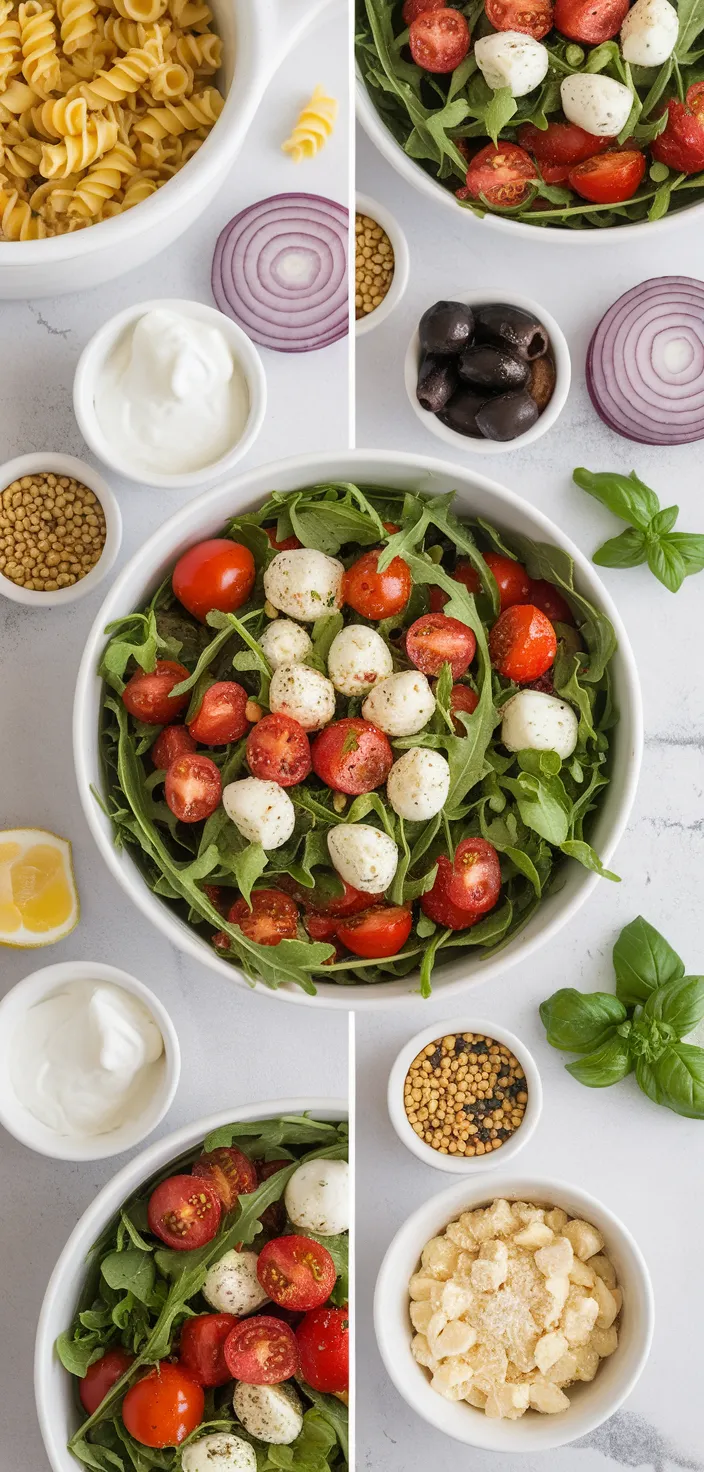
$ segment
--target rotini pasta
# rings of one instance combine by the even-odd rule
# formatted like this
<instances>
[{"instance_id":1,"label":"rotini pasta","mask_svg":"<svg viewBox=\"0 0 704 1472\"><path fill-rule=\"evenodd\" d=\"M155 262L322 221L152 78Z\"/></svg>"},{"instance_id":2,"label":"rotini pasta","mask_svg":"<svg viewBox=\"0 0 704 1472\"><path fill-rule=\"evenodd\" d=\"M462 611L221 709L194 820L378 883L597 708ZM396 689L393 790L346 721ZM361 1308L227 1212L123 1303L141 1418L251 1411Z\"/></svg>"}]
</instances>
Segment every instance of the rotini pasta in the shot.
<instances>
[{"instance_id":1,"label":"rotini pasta","mask_svg":"<svg viewBox=\"0 0 704 1472\"><path fill-rule=\"evenodd\" d=\"M77 136L70 135L58 143L41 145L39 171L44 178L65 178L72 174L81 172L115 147L118 141L118 124L99 116L91 119L90 124Z\"/></svg>"},{"instance_id":2,"label":"rotini pasta","mask_svg":"<svg viewBox=\"0 0 704 1472\"><path fill-rule=\"evenodd\" d=\"M87 125L88 115L87 105L83 97L65 97L38 104L31 109L33 130L41 138L52 140L61 139L70 134L79 135Z\"/></svg>"},{"instance_id":3,"label":"rotini pasta","mask_svg":"<svg viewBox=\"0 0 704 1472\"><path fill-rule=\"evenodd\" d=\"M20 72L22 63L21 36L19 21L12 13L12 0L4 0L0 5L0 94L3 92L11 78Z\"/></svg>"},{"instance_id":4,"label":"rotini pasta","mask_svg":"<svg viewBox=\"0 0 704 1472\"><path fill-rule=\"evenodd\" d=\"M154 41L150 41L142 48L131 50L121 57L109 71L102 71L89 83L82 84L81 91L91 109L101 109L109 102L121 102L131 93L136 92L145 81L160 65L163 54L159 45Z\"/></svg>"},{"instance_id":5,"label":"rotini pasta","mask_svg":"<svg viewBox=\"0 0 704 1472\"><path fill-rule=\"evenodd\" d=\"M186 32L177 37L175 44L175 55L182 64L189 67L197 74L213 74L219 70L222 62L222 40L213 32L206 31L198 35Z\"/></svg>"},{"instance_id":6,"label":"rotini pasta","mask_svg":"<svg viewBox=\"0 0 704 1472\"><path fill-rule=\"evenodd\" d=\"M337 116L338 104L321 86L316 86L310 100L302 110L290 136L282 144L283 151L289 154L295 163L314 155L321 149L331 133Z\"/></svg>"},{"instance_id":7,"label":"rotini pasta","mask_svg":"<svg viewBox=\"0 0 704 1472\"><path fill-rule=\"evenodd\" d=\"M177 62L168 61L161 64L152 74L149 79L149 91L152 98L156 102L176 100L183 97L192 90L193 82L193 74L190 69Z\"/></svg>"},{"instance_id":8,"label":"rotini pasta","mask_svg":"<svg viewBox=\"0 0 704 1472\"><path fill-rule=\"evenodd\" d=\"M27 83L40 97L47 97L49 93L58 89L60 82L60 67L57 49L57 35L54 23L54 10L50 5L44 6L41 0L27 0L19 6L18 13L23 60L22 70Z\"/></svg>"},{"instance_id":9,"label":"rotini pasta","mask_svg":"<svg viewBox=\"0 0 704 1472\"><path fill-rule=\"evenodd\" d=\"M9 189L6 184L0 184L0 230L7 241L25 241L43 238L46 233L46 227L43 220L37 215L33 214L30 204L19 196L17 189Z\"/></svg>"},{"instance_id":10,"label":"rotini pasta","mask_svg":"<svg viewBox=\"0 0 704 1472\"><path fill-rule=\"evenodd\" d=\"M68 56L79 50L89 47L96 28L96 0L57 0L57 9L61 27L61 40L64 53Z\"/></svg>"},{"instance_id":11,"label":"rotini pasta","mask_svg":"<svg viewBox=\"0 0 704 1472\"><path fill-rule=\"evenodd\" d=\"M106 201L120 190L123 175L136 171L136 162L134 152L123 144L117 144L115 148L101 159L93 168L89 169L77 185L68 206L68 214L84 218L97 215L102 209Z\"/></svg>"}]
</instances>

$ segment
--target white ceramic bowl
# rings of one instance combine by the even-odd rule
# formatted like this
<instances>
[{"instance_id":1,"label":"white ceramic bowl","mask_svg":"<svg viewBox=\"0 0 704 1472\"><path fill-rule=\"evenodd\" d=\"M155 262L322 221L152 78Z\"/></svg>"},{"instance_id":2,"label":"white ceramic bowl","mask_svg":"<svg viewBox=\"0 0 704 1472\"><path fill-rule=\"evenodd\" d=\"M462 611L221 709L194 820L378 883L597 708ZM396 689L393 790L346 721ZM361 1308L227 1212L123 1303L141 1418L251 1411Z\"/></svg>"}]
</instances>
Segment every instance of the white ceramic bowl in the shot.
<instances>
[{"instance_id":1,"label":"white ceramic bowl","mask_svg":"<svg viewBox=\"0 0 704 1472\"><path fill-rule=\"evenodd\" d=\"M102 325L85 346L77 364L73 388L74 412L83 437L92 451L116 472L138 483L166 489L180 489L202 485L221 478L248 452L260 431L265 416L267 392L264 369L257 349L240 327L217 309L197 301L167 298L140 302L115 315ZM242 435L221 458L195 471L177 474L161 474L141 471L104 433L95 410L95 392L102 370L119 343L146 313L158 309L169 309L217 329L225 338L235 363L242 371L246 380L249 397L249 412Z\"/></svg>"},{"instance_id":2,"label":"white ceramic bowl","mask_svg":"<svg viewBox=\"0 0 704 1472\"><path fill-rule=\"evenodd\" d=\"M319 1119L332 1122L347 1119L347 1102L328 1098L312 1099L293 1098L259 1103L221 1112L188 1125L160 1140L131 1160L99 1193L79 1220L64 1247L49 1280L39 1316L35 1341L34 1386L39 1423L48 1459L54 1472L76 1472L77 1463L65 1445L80 1424L73 1379L63 1368L54 1351L55 1339L70 1325L86 1276L86 1259L92 1246L126 1199L144 1183L215 1129L230 1122L255 1121L286 1114L300 1114L306 1110Z\"/></svg>"},{"instance_id":3,"label":"white ceramic bowl","mask_svg":"<svg viewBox=\"0 0 704 1472\"><path fill-rule=\"evenodd\" d=\"M385 297L379 306L369 314L357 320L355 324L356 337L362 337L386 320L400 301L406 289L409 277L410 261L407 240L396 219L385 207L369 197L357 193L356 200L356 211L374 219L387 234L394 251L394 272L391 284Z\"/></svg>"},{"instance_id":4,"label":"white ceramic bowl","mask_svg":"<svg viewBox=\"0 0 704 1472\"><path fill-rule=\"evenodd\" d=\"M562 547L574 558L578 588L607 614L614 625L620 645L613 662L614 692L621 719L613 735L613 774L592 830L592 840L607 865L626 825L637 784L642 748L642 711L637 671L627 635L616 607L589 561L559 528L528 502L473 470L438 460L395 452L344 450L294 458L256 469L193 500L174 514L138 551L113 584L89 635L77 677L73 731L75 768L80 797L91 831L109 868L142 912L181 950L232 981L250 988L252 984L150 891L127 849L115 849L110 821L98 805L90 789L103 787L97 739L102 685L96 673L108 622L142 606L183 552L197 540L220 533L227 516L259 507L273 489L289 491L328 480L355 481L443 493L456 491L459 511L482 516L508 532L512 530ZM598 884L598 876L575 863L567 864L560 888L549 894L523 930L497 954L486 959L456 951L454 960L437 969L434 981L436 994L451 996L498 975L513 963L523 963L567 922ZM418 973L378 985L339 986L320 979L316 998L291 985L274 992L257 983L259 993L306 1005L371 1008L402 1003L405 998L419 997Z\"/></svg>"},{"instance_id":5,"label":"white ceramic bowl","mask_svg":"<svg viewBox=\"0 0 704 1472\"><path fill-rule=\"evenodd\" d=\"M542 1110L542 1087L539 1073L531 1053L515 1034L489 1020L469 1018L465 1015L448 1019L442 1018L416 1034L400 1051L391 1069L387 1093L387 1101L390 1118L399 1140L423 1163L448 1173L467 1178L486 1171L505 1166L528 1142L535 1130ZM409 1068L419 1053L429 1044L443 1037L467 1032L482 1035L508 1047L521 1065L526 1079L528 1099L522 1123L499 1149L482 1156L468 1156L444 1155L418 1137L409 1121L404 1104L404 1084Z\"/></svg>"},{"instance_id":6,"label":"white ceramic bowl","mask_svg":"<svg viewBox=\"0 0 704 1472\"><path fill-rule=\"evenodd\" d=\"M487 295L487 291L467 292L461 288L456 292L448 290L443 299L460 302L474 308L496 301L508 301L512 305L536 317L548 333L556 374L554 390L549 402L534 424L524 433L509 441L499 441L462 435L445 424L434 414L422 408L418 400L416 391L421 355L418 327L414 332L409 343L404 362L404 381L409 401L417 417L426 429L460 453L494 455L525 448L546 433L555 423L566 403L571 381L571 360L567 340L555 319L537 302L514 293Z\"/></svg>"},{"instance_id":7,"label":"white ceramic bowl","mask_svg":"<svg viewBox=\"0 0 704 1472\"><path fill-rule=\"evenodd\" d=\"M54 591L45 592L27 589L13 582L0 573L0 595L27 606L38 608L70 604L95 590L113 566L120 547L122 536L122 518L117 500L103 477L87 463L75 457L48 450L19 456L0 467L0 492L22 476L44 473L74 478L92 490L100 502L105 516L106 528L106 540L99 560L86 576L71 586Z\"/></svg>"},{"instance_id":8,"label":"white ceramic bowl","mask_svg":"<svg viewBox=\"0 0 704 1472\"><path fill-rule=\"evenodd\" d=\"M414 1411L433 1426L461 1443L498 1452L539 1456L543 1451L568 1444L592 1431L616 1411L634 1387L647 1361L654 1329L654 1301L651 1281L643 1256L628 1228L604 1205L577 1186L555 1179L507 1174L484 1181L458 1183L426 1202L405 1222L390 1244L379 1272L374 1299L374 1325L379 1349L390 1379ZM594 1381L569 1387L570 1409L553 1416L529 1412L517 1420L493 1419L464 1402L450 1403L431 1388L429 1375L412 1357L408 1286L425 1244L463 1211L483 1206L498 1198L558 1206L596 1226L604 1238L606 1252L613 1261L624 1296L618 1349L601 1363Z\"/></svg>"},{"instance_id":9,"label":"white ceramic bowl","mask_svg":"<svg viewBox=\"0 0 704 1472\"><path fill-rule=\"evenodd\" d=\"M134 1148L160 1123L173 1101L180 1076L180 1048L175 1028L163 1004L144 984L126 972L100 962L69 962L55 964L31 973L11 989L0 1002L0 1123L23 1144L39 1153L59 1160L82 1161L104 1159ZM74 980L107 982L137 997L152 1015L162 1035L164 1052L159 1083L147 1105L139 1117L103 1135L96 1135L83 1141L58 1135L35 1117L16 1096L10 1078L10 1059L16 1027L29 1009Z\"/></svg>"}]
</instances>

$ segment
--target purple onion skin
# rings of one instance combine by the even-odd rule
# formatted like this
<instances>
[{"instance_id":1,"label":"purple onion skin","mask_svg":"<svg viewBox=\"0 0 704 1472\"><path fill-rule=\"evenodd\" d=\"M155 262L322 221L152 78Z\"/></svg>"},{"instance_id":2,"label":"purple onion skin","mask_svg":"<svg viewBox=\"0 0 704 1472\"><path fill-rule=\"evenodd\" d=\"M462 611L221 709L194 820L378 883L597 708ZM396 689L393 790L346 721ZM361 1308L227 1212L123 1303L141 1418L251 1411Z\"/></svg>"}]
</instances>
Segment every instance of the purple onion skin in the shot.
<instances>
[{"instance_id":1,"label":"purple onion skin","mask_svg":"<svg viewBox=\"0 0 704 1472\"><path fill-rule=\"evenodd\" d=\"M606 312L597 326L588 348L586 364L586 382L591 401L598 415L611 430L631 442L663 446L691 443L704 439L704 410L694 405L689 406L687 424L681 422L688 407L681 399L673 401L664 384L660 404L638 402L642 377L638 361L638 331L640 323L651 330L654 322L660 322L660 331L679 327L690 332L694 329L701 343L701 324L704 320L704 283L694 278L679 276L665 276L647 280L623 294ZM630 361L625 354L617 375L613 339L627 322ZM692 392L698 398L704 395L704 378L703 374L692 382ZM616 388L627 402L619 403L609 385L610 374L616 375Z\"/></svg>"},{"instance_id":2,"label":"purple onion skin","mask_svg":"<svg viewBox=\"0 0 704 1472\"><path fill-rule=\"evenodd\" d=\"M416 391L418 402L424 410L436 414L444 409L458 386L457 368L454 358L427 354L421 360Z\"/></svg>"}]
</instances>

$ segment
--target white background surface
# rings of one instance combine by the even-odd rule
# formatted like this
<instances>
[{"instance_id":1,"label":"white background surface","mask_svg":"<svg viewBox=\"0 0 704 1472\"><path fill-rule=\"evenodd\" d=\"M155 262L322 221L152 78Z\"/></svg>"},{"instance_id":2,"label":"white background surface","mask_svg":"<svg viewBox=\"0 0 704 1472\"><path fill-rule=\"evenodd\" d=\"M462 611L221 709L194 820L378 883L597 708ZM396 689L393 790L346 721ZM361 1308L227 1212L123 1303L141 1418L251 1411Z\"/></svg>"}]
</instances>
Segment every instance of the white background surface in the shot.
<instances>
[{"instance_id":1,"label":"white background surface","mask_svg":"<svg viewBox=\"0 0 704 1472\"><path fill-rule=\"evenodd\" d=\"M704 576L689 579L674 597L642 569L603 572L625 621L639 665L645 708L646 747L640 787L629 828L612 862L623 884L602 883L575 922L527 967L468 995L465 1015L502 1021L531 1047L542 1075L545 1095L542 1121L514 1168L574 1181L605 1201L633 1230L650 1266L656 1297L656 1336L650 1363L623 1411L581 1447L519 1458L461 1448L419 1420L388 1383L369 1326L375 1272L392 1234L415 1206L453 1179L420 1163L399 1144L386 1115L385 1090L389 1069L400 1046L427 1022L460 1012L456 998L444 1009L441 998L357 1020L359 1336L359 1466L378 1472L562 1472L598 1472L619 1465L656 1472L704 1468L704 1434L697 1327L704 1311L701 1241L704 1127L652 1105L630 1080L604 1091L588 1091L563 1072L563 1056L547 1047L537 1005L559 986L611 990L614 983L609 951L620 928L640 912L669 938L691 972L704 972L702 917L704 862L704 671L702 657ZM541 230L519 246L467 216L437 207L398 176L362 135L358 136L357 187L392 210L410 242L411 268L408 292L389 320L357 343L358 445L458 458L418 422L405 395L402 368L406 346L421 313L437 299L486 286L488 298L510 299L512 289L544 303L566 332L573 358L573 389L558 424L532 448L486 459L467 451L466 462L523 495L558 523L587 554L623 526L570 483L573 466L638 472L660 495L662 504L680 503L680 529L704 532L701 444L667 450L630 444L603 427L586 394L583 367L588 340L601 315L622 291L657 273L702 275L701 225L683 219L678 229L637 245L625 229L616 245L558 246Z\"/></svg>"},{"instance_id":2,"label":"white background surface","mask_svg":"<svg viewBox=\"0 0 704 1472\"><path fill-rule=\"evenodd\" d=\"M138 976L161 995L180 1035L183 1059L180 1089L159 1134L216 1110L289 1095L346 1095L347 1015L296 1008L248 994L180 956L132 906L98 857L77 801L71 754L71 709L75 676L85 637L102 599L101 591L67 609L36 612L0 599L0 642L4 688L0 704L0 826L41 825L72 839L82 910L80 926L65 942L37 953L2 951L0 961L2 991L37 967L70 958L108 961ZM339 98L344 119L347 76L345 18L340 12L303 41L274 79L242 154L234 165L220 197L177 243L137 273L83 296L0 305L0 461L31 450L55 449L87 457L71 408L72 375L83 344L102 322L125 306L160 295L193 297L210 303L210 264L217 234L228 219L247 204L276 191L305 190L347 199L347 140L342 123L319 158L296 167L278 150L301 106L319 81ZM3 1265L0 1305L0 1469L4 1472L48 1472L34 1412L32 1357L35 1325L46 1281L70 1229L100 1187L123 1164L123 1157L86 1166L57 1163L30 1153L0 1130L0 1255ZM346 345L344 341L318 354L288 356L261 351L269 384L269 407L265 426L242 468L299 452L347 443ZM117 567L189 494L143 490L106 473L120 499L125 535Z\"/></svg>"}]
</instances>

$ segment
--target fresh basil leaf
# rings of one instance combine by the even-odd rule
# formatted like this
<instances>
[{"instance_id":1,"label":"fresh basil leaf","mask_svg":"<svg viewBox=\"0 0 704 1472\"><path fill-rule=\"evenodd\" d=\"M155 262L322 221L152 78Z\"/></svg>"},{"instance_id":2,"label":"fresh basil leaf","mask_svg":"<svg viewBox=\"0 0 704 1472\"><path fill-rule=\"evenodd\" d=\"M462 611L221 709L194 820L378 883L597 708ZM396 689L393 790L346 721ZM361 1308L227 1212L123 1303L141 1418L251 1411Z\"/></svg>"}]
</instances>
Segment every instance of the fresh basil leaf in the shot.
<instances>
[{"instance_id":1,"label":"fresh basil leaf","mask_svg":"<svg viewBox=\"0 0 704 1472\"><path fill-rule=\"evenodd\" d=\"M651 537L659 537L666 533L670 532L676 521L679 514L679 506L674 505L661 510L653 516L648 532Z\"/></svg>"},{"instance_id":2,"label":"fresh basil leaf","mask_svg":"<svg viewBox=\"0 0 704 1472\"><path fill-rule=\"evenodd\" d=\"M684 964L663 936L640 915L622 930L613 948L613 963L617 981L616 994L626 1007L644 1004L652 991L684 976Z\"/></svg>"},{"instance_id":3,"label":"fresh basil leaf","mask_svg":"<svg viewBox=\"0 0 704 1472\"><path fill-rule=\"evenodd\" d=\"M686 575L686 565L684 559L678 550L664 539L654 543L650 542L648 546L647 557L648 566L658 580L671 592L678 592Z\"/></svg>"},{"instance_id":4,"label":"fresh basil leaf","mask_svg":"<svg viewBox=\"0 0 704 1472\"><path fill-rule=\"evenodd\" d=\"M628 477L615 472L594 473L582 467L574 470L573 480L580 488L600 502L617 516L643 531L647 530L653 518L661 508L657 495L632 472Z\"/></svg>"},{"instance_id":5,"label":"fresh basil leaf","mask_svg":"<svg viewBox=\"0 0 704 1472\"><path fill-rule=\"evenodd\" d=\"M645 532L632 528L628 529L603 544L592 554L592 560L596 565L617 568L627 568L642 565L648 558L648 542Z\"/></svg>"},{"instance_id":6,"label":"fresh basil leaf","mask_svg":"<svg viewBox=\"0 0 704 1472\"><path fill-rule=\"evenodd\" d=\"M547 1040L551 1046L566 1051L587 1053L602 1045L618 1025L627 1019L626 1008L618 998L609 993L596 992L584 994L572 988L562 988L540 1005L540 1017L546 1029Z\"/></svg>"},{"instance_id":7,"label":"fresh basil leaf","mask_svg":"<svg viewBox=\"0 0 704 1472\"><path fill-rule=\"evenodd\" d=\"M704 569L704 534L675 533L668 533L664 539L667 546L675 550L683 560L685 568L686 575L694 574Z\"/></svg>"},{"instance_id":8,"label":"fresh basil leaf","mask_svg":"<svg viewBox=\"0 0 704 1472\"><path fill-rule=\"evenodd\" d=\"M684 1037L694 1029L704 1016L704 977L691 977L685 976L672 981L652 992L649 996L644 1009L644 1016L666 1023L673 1028L678 1039Z\"/></svg>"},{"instance_id":9,"label":"fresh basil leaf","mask_svg":"<svg viewBox=\"0 0 704 1472\"><path fill-rule=\"evenodd\" d=\"M704 1119L704 1050L678 1041L668 1047L654 1064L642 1057L636 1061L636 1080L643 1091L656 1103L686 1117L698 1119Z\"/></svg>"},{"instance_id":10,"label":"fresh basil leaf","mask_svg":"<svg viewBox=\"0 0 704 1472\"><path fill-rule=\"evenodd\" d=\"M632 1070L633 1065L627 1041L615 1031L595 1049L578 1060L566 1065L566 1069L573 1077L586 1086L596 1088L607 1087L621 1080Z\"/></svg>"}]
</instances>

